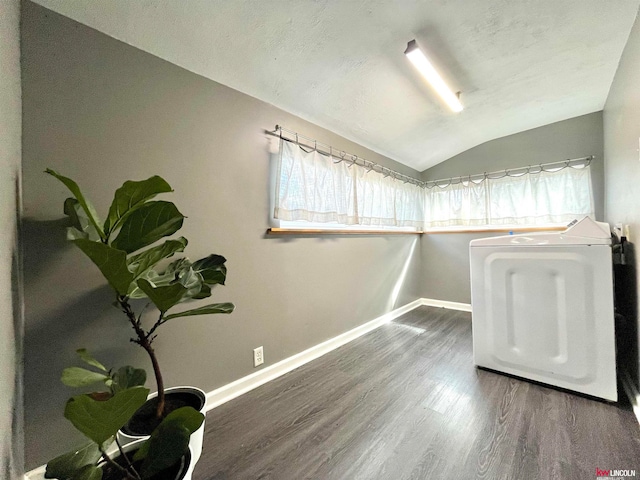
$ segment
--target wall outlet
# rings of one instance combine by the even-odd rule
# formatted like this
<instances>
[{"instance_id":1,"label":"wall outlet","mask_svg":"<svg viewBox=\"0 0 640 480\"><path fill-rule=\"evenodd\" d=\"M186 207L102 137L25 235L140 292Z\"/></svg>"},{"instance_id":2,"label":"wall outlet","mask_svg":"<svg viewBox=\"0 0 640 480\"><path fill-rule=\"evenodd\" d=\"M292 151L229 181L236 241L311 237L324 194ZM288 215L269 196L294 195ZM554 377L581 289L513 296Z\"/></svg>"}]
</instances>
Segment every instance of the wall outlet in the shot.
<instances>
[{"instance_id":1,"label":"wall outlet","mask_svg":"<svg viewBox=\"0 0 640 480\"><path fill-rule=\"evenodd\" d=\"M261 347L258 347L253 350L254 362L254 367L258 367L258 366L263 364L264 362L264 357L263 346L259 346Z\"/></svg>"}]
</instances>

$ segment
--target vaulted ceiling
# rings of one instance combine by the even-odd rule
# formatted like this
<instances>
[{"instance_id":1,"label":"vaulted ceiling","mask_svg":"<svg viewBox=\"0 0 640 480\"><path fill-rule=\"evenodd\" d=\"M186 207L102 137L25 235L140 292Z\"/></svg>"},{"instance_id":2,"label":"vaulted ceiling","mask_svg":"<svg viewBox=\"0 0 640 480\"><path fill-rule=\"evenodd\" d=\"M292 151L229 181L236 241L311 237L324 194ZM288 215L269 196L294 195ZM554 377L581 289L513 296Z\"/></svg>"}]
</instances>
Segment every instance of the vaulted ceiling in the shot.
<instances>
[{"instance_id":1,"label":"vaulted ceiling","mask_svg":"<svg viewBox=\"0 0 640 480\"><path fill-rule=\"evenodd\" d=\"M420 171L486 141L602 109L625 44L640 5L640 0L385 0L209 0L121 0L117 1L35 0L39 4L182 67L284 109ZM416 38L455 89L460 91L465 110L457 115L448 111L402 54L408 41Z\"/></svg>"}]
</instances>

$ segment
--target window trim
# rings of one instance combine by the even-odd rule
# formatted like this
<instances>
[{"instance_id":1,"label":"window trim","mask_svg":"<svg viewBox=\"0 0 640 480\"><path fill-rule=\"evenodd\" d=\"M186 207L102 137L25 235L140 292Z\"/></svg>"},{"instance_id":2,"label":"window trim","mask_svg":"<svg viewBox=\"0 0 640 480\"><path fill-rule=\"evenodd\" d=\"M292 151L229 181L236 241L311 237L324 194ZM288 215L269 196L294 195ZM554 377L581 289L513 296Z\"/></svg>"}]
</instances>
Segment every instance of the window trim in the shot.
<instances>
[{"instance_id":1,"label":"window trim","mask_svg":"<svg viewBox=\"0 0 640 480\"><path fill-rule=\"evenodd\" d=\"M464 226L464 228L443 227L436 229L426 229L422 232L427 235L436 234L452 234L461 233L465 234L474 233L517 233L555 231L562 231L566 230L567 226L566 224L559 225L557 224L544 226L536 225L525 226L527 225L520 225L511 227L505 226L490 226L492 225L474 227Z\"/></svg>"},{"instance_id":2,"label":"window trim","mask_svg":"<svg viewBox=\"0 0 640 480\"><path fill-rule=\"evenodd\" d=\"M382 235L438 235L442 234L499 233L515 233L563 231L568 227L564 226L549 226L545 227L535 226L528 227L524 226L520 226L512 228L495 228L459 229L453 230L449 228L435 231L434 230L420 231L367 230L346 229L294 228L273 227L266 229L266 235L275 236L279 235L286 236L312 236L335 235L381 236Z\"/></svg>"},{"instance_id":3,"label":"window trim","mask_svg":"<svg viewBox=\"0 0 640 480\"><path fill-rule=\"evenodd\" d=\"M323 235L327 234L334 235L395 235L420 234L424 232L414 227L380 226L376 225L344 225L333 222L324 223L300 221L289 221L276 219L272 219L272 226L267 230L267 234L272 235Z\"/></svg>"},{"instance_id":4,"label":"window trim","mask_svg":"<svg viewBox=\"0 0 640 480\"><path fill-rule=\"evenodd\" d=\"M338 229L313 229L291 228L285 228L273 227L266 230L266 235L280 235L303 236L343 235L368 235L372 236L391 235L421 235L427 232L417 230L413 231L374 230Z\"/></svg>"}]
</instances>

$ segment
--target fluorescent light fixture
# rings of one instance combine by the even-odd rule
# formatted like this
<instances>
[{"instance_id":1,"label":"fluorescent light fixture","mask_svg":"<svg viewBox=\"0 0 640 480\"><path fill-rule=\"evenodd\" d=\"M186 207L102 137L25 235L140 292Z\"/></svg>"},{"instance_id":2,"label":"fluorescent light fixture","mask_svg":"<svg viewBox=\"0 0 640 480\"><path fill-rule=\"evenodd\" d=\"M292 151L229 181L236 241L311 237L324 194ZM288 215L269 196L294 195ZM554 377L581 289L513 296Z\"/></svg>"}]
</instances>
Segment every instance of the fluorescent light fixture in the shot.
<instances>
[{"instance_id":1,"label":"fluorescent light fixture","mask_svg":"<svg viewBox=\"0 0 640 480\"><path fill-rule=\"evenodd\" d=\"M412 40L408 44L407 48L404 53L417 69L434 89L438 95L442 98L452 111L459 112L464 109L457 95L453 93L418 46L416 41Z\"/></svg>"}]
</instances>

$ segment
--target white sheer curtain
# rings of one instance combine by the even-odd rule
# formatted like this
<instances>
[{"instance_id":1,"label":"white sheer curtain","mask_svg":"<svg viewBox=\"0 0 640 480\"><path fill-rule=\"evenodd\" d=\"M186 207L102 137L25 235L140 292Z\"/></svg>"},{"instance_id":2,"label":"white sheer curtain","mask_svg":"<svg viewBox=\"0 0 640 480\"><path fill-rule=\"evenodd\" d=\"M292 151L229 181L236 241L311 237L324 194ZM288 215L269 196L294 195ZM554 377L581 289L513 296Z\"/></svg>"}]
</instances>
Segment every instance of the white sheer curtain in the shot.
<instances>
[{"instance_id":1,"label":"white sheer curtain","mask_svg":"<svg viewBox=\"0 0 640 480\"><path fill-rule=\"evenodd\" d=\"M317 222L335 222L346 225L396 226L422 228L424 217L424 192L422 188L362 167L336 157L324 155L314 150L308 152L292 142L282 141L281 146L281 154L276 191L275 218L283 220Z\"/></svg>"},{"instance_id":2,"label":"white sheer curtain","mask_svg":"<svg viewBox=\"0 0 640 480\"><path fill-rule=\"evenodd\" d=\"M348 225L357 223L355 185L351 172L346 162L337 163L331 158L314 151L307 153L293 143L282 141L281 146L279 171L276 190L276 205L274 215L277 219L297 221L302 220L312 222L336 222Z\"/></svg>"},{"instance_id":3,"label":"white sheer curtain","mask_svg":"<svg viewBox=\"0 0 640 480\"><path fill-rule=\"evenodd\" d=\"M462 182L441 187L437 185L425 188L368 169L339 158L322 154L313 149L308 152L293 142L281 141L274 216L280 220L388 227L414 227L418 229L463 226L477 227L495 225L537 225L566 223L586 215L595 216L589 165L566 167L554 170L525 173L521 175Z\"/></svg>"},{"instance_id":4,"label":"white sheer curtain","mask_svg":"<svg viewBox=\"0 0 640 480\"><path fill-rule=\"evenodd\" d=\"M594 217L594 207L591 182L590 167L568 167L552 171L541 171L537 173L528 173L518 176L505 176L501 178L489 178L480 182L466 182L440 187L436 185L427 189L425 228L456 226L501 225L537 225L555 223L566 223L586 215Z\"/></svg>"},{"instance_id":5,"label":"white sheer curtain","mask_svg":"<svg viewBox=\"0 0 640 480\"><path fill-rule=\"evenodd\" d=\"M462 225L475 226L486 225L488 216L487 211L487 202L486 181L477 183L471 182L452 184L441 187L437 185L425 191L426 199L426 210L425 227L442 227Z\"/></svg>"}]
</instances>

